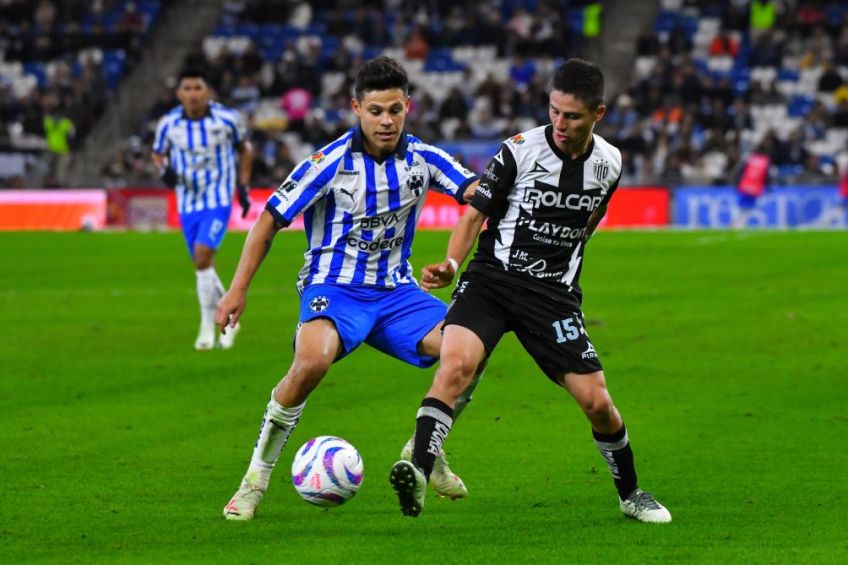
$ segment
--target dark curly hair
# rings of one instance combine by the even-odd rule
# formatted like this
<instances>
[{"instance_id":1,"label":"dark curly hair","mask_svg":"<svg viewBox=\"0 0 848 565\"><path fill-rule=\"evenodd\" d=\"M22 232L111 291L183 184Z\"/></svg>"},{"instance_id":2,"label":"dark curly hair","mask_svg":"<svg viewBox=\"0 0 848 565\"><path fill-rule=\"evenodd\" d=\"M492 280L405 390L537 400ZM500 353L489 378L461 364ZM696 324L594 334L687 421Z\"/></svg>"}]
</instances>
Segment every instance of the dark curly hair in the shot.
<instances>
[{"instance_id":1,"label":"dark curly hair","mask_svg":"<svg viewBox=\"0 0 848 565\"><path fill-rule=\"evenodd\" d=\"M386 56L380 56L366 62L357 73L355 84L355 95L358 100L362 100L364 93L369 91L380 90L400 89L407 95L409 87L409 81L406 71L396 60Z\"/></svg>"}]
</instances>

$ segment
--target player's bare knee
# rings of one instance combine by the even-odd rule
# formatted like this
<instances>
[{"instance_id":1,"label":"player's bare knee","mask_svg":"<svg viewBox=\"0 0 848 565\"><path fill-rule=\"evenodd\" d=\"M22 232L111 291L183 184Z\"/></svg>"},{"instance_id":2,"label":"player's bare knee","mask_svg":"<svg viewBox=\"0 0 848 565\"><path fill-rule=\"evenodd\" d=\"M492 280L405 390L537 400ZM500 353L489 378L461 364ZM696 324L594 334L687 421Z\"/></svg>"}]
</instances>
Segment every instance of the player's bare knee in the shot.
<instances>
[{"instance_id":1,"label":"player's bare knee","mask_svg":"<svg viewBox=\"0 0 848 565\"><path fill-rule=\"evenodd\" d=\"M611 420L614 408L611 398L605 388L597 389L580 401L581 407L586 415L593 424L598 423L606 423Z\"/></svg>"}]
</instances>

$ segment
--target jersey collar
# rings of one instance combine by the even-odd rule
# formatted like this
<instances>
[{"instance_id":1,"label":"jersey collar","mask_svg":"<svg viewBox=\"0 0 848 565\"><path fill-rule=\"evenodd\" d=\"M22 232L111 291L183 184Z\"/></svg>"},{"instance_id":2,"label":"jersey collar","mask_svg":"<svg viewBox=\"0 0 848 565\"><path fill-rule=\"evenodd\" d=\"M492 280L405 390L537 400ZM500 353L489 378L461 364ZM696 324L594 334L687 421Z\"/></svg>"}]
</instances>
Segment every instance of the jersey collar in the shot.
<instances>
[{"instance_id":1,"label":"jersey collar","mask_svg":"<svg viewBox=\"0 0 848 565\"><path fill-rule=\"evenodd\" d=\"M555 143L552 134L553 125L548 125L545 129L545 137L551 149L561 160L569 162L584 162L590 157L594 149L594 134L592 134L592 139L587 148L586 152L574 159L560 150Z\"/></svg>"},{"instance_id":2,"label":"jersey collar","mask_svg":"<svg viewBox=\"0 0 848 565\"><path fill-rule=\"evenodd\" d=\"M351 145L351 151L354 152L365 153L361 126L357 126L353 131ZM397 144L393 152L395 154L400 158L405 158L408 147L408 139L404 129L402 130ZM372 159L379 161L376 157L371 156Z\"/></svg>"},{"instance_id":3,"label":"jersey collar","mask_svg":"<svg viewBox=\"0 0 848 565\"><path fill-rule=\"evenodd\" d=\"M211 116L211 104L208 103L205 111L200 117L195 120L188 115L184 107L181 107L181 115L182 119L190 121L198 121L210 116Z\"/></svg>"}]
</instances>

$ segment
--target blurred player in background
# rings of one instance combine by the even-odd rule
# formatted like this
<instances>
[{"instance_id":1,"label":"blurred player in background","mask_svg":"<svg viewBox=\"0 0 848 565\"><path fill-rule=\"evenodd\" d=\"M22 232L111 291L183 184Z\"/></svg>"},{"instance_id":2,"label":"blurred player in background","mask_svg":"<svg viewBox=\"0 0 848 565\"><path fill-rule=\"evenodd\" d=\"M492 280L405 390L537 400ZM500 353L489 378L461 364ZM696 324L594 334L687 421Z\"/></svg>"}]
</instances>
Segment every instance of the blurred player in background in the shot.
<instances>
[{"instance_id":1,"label":"blurred player in background","mask_svg":"<svg viewBox=\"0 0 848 565\"><path fill-rule=\"evenodd\" d=\"M731 224L734 229L740 229L745 227L754 211L757 202L767 189L769 184L771 163L770 148L765 140L756 150L751 153L745 161L737 185L737 196L738 210Z\"/></svg>"},{"instance_id":2,"label":"blurred player in background","mask_svg":"<svg viewBox=\"0 0 848 565\"><path fill-rule=\"evenodd\" d=\"M823 227L829 227L842 228L848 225L848 148L838 154L836 158L836 163L838 179L838 201L834 207L828 212L825 215L822 223Z\"/></svg>"},{"instance_id":3,"label":"blurred player in background","mask_svg":"<svg viewBox=\"0 0 848 565\"><path fill-rule=\"evenodd\" d=\"M217 303L226 291L214 268L214 256L227 230L234 192L242 209L242 218L246 215L250 205L248 192L252 163L252 152L243 120L237 111L210 100L210 90L204 73L196 70L186 70L180 74L176 94L181 104L160 119L154 141L152 159L164 183L176 190L177 206L186 243L196 269L197 291L201 314L200 330L193 346L198 350L209 350L215 346L216 334L214 320ZM219 337L218 346L225 349L232 347L239 325Z\"/></svg>"},{"instance_id":4,"label":"blurred player in background","mask_svg":"<svg viewBox=\"0 0 848 565\"><path fill-rule=\"evenodd\" d=\"M289 225L298 215L303 214L308 247L298 281L301 303L294 358L286 375L272 391L247 473L223 513L228 520L251 520L267 488L273 467L301 415L307 398L335 361L347 355L364 342L390 356L419 367L429 367L437 361L446 304L419 288L409 261L416 224L429 188L445 193L464 203L474 193L478 178L441 149L428 145L403 130L410 103L407 72L392 58L379 57L364 64L357 74L352 108L361 123L299 164L271 197L248 236L230 289L219 302L216 322L222 329L235 326L244 311L249 284L267 253L278 230ZM431 485L442 495L457 499L467 494L463 481L450 471L442 449L435 454ZM479 372L458 401L457 411L466 405L479 377ZM412 439L401 455L411 458Z\"/></svg>"},{"instance_id":5,"label":"blurred player in background","mask_svg":"<svg viewBox=\"0 0 848 565\"><path fill-rule=\"evenodd\" d=\"M477 366L491 353L504 333L512 331L545 374L573 396L590 422L596 446L607 462L618 492L620 509L626 515L645 522L670 522L670 513L649 494L638 488L633 456L624 424L607 390L601 363L584 327L581 290L578 282L586 243L602 219L620 179L622 164L620 151L592 131L604 114L604 78L597 65L572 58L554 72L549 93L549 113L552 124L529 130L505 141L485 172L468 209L453 232L448 247L448 260L424 268L421 284L426 288L440 288L452 282L455 263L462 263L470 251L485 219L489 219L476 253L454 290L453 302L446 317L439 369L417 415L413 462L401 460L393 466L389 479L397 493L403 514L417 516L423 508L426 481L433 467L433 458L451 429L457 398L470 381Z\"/></svg>"}]
</instances>

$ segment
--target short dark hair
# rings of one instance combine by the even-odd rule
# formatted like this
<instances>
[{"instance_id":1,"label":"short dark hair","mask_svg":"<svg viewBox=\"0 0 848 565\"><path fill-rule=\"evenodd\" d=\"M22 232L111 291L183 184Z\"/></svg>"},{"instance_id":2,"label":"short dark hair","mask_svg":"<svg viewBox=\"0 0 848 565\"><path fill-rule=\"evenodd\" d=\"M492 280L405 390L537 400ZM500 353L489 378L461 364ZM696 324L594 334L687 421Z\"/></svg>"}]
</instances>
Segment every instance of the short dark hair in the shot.
<instances>
[{"instance_id":1,"label":"short dark hair","mask_svg":"<svg viewBox=\"0 0 848 565\"><path fill-rule=\"evenodd\" d=\"M354 92L357 99L361 101L365 92L377 90L388 90L397 88L402 90L404 94L408 94L409 84L408 75L402 66L395 60L386 56L380 56L365 62L356 75Z\"/></svg>"},{"instance_id":2,"label":"short dark hair","mask_svg":"<svg viewBox=\"0 0 848 565\"><path fill-rule=\"evenodd\" d=\"M596 64L577 58L571 58L556 69L550 82L550 90L555 90L565 93L571 94L582 101L590 110L594 110L604 102L604 79L602 71Z\"/></svg>"},{"instance_id":3,"label":"short dark hair","mask_svg":"<svg viewBox=\"0 0 848 565\"><path fill-rule=\"evenodd\" d=\"M206 71L202 69L198 68L184 68L180 73L178 77L177 83L178 87L182 81L187 78L194 79L202 79L208 86L209 82L208 77Z\"/></svg>"}]
</instances>

